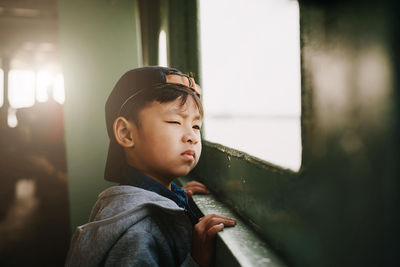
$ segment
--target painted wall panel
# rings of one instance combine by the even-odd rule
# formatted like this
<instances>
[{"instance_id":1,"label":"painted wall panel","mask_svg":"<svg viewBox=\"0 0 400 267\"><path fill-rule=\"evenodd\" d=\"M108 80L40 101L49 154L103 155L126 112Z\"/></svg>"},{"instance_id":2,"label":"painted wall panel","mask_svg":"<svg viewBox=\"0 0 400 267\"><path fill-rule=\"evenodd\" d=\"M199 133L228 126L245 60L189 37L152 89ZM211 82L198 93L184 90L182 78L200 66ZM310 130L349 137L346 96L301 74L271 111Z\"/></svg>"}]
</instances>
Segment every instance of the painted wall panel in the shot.
<instances>
[{"instance_id":1,"label":"painted wall panel","mask_svg":"<svg viewBox=\"0 0 400 267\"><path fill-rule=\"evenodd\" d=\"M71 224L72 228L87 222L92 207L99 193L108 185L103 178L103 174L108 146L108 139L105 126L104 111L104 105L109 93L120 76L128 70L137 67L141 64L139 51L140 43L136 11L136 1L59 0L59 19L63 69L65 80L66 99L65 104L65 120L67 155Z\"/></svg>"}]
</instances>

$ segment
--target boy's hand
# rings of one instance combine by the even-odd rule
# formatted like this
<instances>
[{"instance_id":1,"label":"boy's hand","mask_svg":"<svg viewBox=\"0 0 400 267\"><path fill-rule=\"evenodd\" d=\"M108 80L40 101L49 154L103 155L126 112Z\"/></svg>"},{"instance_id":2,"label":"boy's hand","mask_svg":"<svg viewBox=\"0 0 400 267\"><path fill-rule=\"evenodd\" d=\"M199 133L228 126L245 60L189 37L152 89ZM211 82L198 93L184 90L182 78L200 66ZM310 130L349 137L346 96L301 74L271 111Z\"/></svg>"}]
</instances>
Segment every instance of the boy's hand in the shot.
<instances>
[{"instance_id":1,"label":"boy's hand","mask_svg":"<svg viewBox=\"0 0 400 267\"><path fill-rule=\"evenodd\" d=\"M188 198L192 197L192 195L197 193L208 194L210 193L206 186L201 183L194 181L190 181L192 182L189 182L184 186L181 188L185 189Z\"/></svg>"},{"instance_id":2,"label":"boy's hand","mask_svg":"<svg viewBox=\"0 0 400 267\"><path fill-rule=\"evenodd\" d=\"M216 234L220 231L226 226L233 226L237 223L235 219L219 215L213 214L209 214L199 219L199 221L194 227L192 242L192 257L199 265L203 267L207 267L212 265L212 261L215 248L215 238Z\"/></svg>"}]
</instances>

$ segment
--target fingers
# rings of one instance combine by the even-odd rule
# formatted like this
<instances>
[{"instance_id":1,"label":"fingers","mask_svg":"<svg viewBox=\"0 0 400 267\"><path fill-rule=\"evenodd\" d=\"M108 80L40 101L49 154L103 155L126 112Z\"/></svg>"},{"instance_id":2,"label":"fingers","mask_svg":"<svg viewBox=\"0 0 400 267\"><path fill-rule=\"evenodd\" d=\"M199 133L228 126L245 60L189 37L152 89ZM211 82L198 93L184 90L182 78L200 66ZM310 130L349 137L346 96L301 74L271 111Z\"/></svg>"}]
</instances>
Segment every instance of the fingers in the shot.
<instances>
[{"instance_id":1,"label":"fingers","mask_svg":"<svg viewBox=\"0 0 400 267\"><path fill-rule=\"evenodd\" d=\"M209 229L213 234L214 230L219 229L217 232L221 230L225 227L231 227L235 225L236 224L236 220L235 219L220 215L213 214L209 214L199 219L201 220L197 223L195 227L197 231L204 233L208 233ZM220 226L215 228L211 230L214 226L222 224L223 225L222 229Z\"/></svg>"},{"instance_id":2,"label":"fingers","mask_svg":"<svg viewBox=\"0 0 400 267\"><path fill-rule=\"evenodd\" d=\"M224 228L224 224L222 223L215 225L209 229L208 229L207 233L207 237L210 238L214 237L216 234Z\"/></svg>"},{"instance_id":3,"label":"fingers","mask_svg":"<svg viewBox=\"0 0 400 267\"><path fill-rule=\"evenodd\" d=\"M228 217L226 216L215 214L207 214L200 219L203 220L207 221L207 223L210 222L212 223L215 222L214 225L217 222L221 222L225 224L225 226L232 226L236 224L236 220L233 218Z\"/></svg>"},{"instance_id":4,"label":"fingers","mask_svg":"<svg viewBox=\"0 0 400 267\"><path fill-rule=\"evenodd\" d=\"M187 190L191 190L193 193L197 193L208 194L210 193L208 189L204 187L196 186L191 186L187 188Z\"/></svg>"},{"instance_id":5,"label":"fingers","mask_svg":"<svg viewBox=\"0 0 400 267\"><path fill-rule=\"evenodd\" d=\"M193 193L191 190L186 190L187 197L190 198L192 197Z\"/></svg>"},{"instance_id":6,"label":"fingers","mask_svg":"<svg viewBox=\"0 0 400 267\"><path fill-rule=\"evenodd\" d=\"M205 187L205 185L199 182L195 181L191 181L186 184L187 185L194 185L201 186Z\"/></svg>"},{"instance_id":7,"label":"fingers","mask_svg":"<svg viewBox=\"0 0 400 267\"><path fill-rule=\"evenodd\" d=\"M188 193L188 191L191 191L192 195L196 193L208 194L210 193L206 186L201 183L200 183L196 181L192 181L183 186L182 188L186 190L187 192ZM188 195L188 197L190 197L189 194Z\"/></svg>"},{"instance_id":8,"label":"fingers","mask_svg":"<svg viewBox=\"0 0 400 267\"><path fill-rule=\"evenodd\" d=\"M235 225L236 224L236 220L234 219L222 216L223 217L214 217L208 220L207 223L207 229L208 229L214 226L214 225L222 223L225 226L231 227Z\"/></svg>"},{"instance_id":9,"label":"fingers","mask_svg":"<svg viewBox=\"0 0 400 267\"><path fill-rule=\"evenodd\" d=\"M214 214L209 214L199 219L199 222L194 226L194 230L192 240L192 253L193 259L202 266L211 266L213 256L215 249L215 237L217 233L227 226L233 226L237 223L235 219L220 215Z\"/></svg>"}]
</instances>

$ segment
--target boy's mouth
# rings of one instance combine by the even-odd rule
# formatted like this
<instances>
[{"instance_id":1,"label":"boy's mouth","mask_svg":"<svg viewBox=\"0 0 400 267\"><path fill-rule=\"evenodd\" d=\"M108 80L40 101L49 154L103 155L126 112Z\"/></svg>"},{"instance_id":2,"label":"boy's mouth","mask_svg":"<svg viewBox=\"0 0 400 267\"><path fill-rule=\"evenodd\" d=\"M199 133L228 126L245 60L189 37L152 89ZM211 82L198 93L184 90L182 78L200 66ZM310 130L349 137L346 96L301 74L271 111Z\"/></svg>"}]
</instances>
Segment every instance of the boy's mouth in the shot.
<instances>
[{"instance_id":1,"label":"boy's mouth","mask_svg":"<svg viewBox=\"0 0 400 267\"><path fill-rule=\"evenodd\" d=\"M195 152L192 150L188 150L182 153L181 154L182 157L186 160L190 161L194 161L195 159Z\"/></svg>"}]
</instances>

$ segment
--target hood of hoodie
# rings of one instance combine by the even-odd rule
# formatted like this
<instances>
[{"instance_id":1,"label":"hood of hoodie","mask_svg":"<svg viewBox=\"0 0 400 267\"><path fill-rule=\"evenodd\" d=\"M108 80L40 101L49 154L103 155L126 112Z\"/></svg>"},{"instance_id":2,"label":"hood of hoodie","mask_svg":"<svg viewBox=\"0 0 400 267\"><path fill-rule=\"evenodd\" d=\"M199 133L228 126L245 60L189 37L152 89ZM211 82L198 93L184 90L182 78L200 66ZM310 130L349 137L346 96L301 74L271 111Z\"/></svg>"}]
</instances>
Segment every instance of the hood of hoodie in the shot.
<instances>
[{"instance_id":1,"label":"hood of hoodie","mask_svg":"<svg viewBox=\"0 0 400 267\"><path fill-rule=\"evenodd\" d=\"M132 186L115 186L109 188L100 194L97 201L94 206L88 223L78 227L77 228L72 239L66 265L68 266L74 263L78 262L87 266L96 266L102 263L104 257L121 236L128 228L149 215L152 209L160 209L162 212L174 214L184 214L184 210L171 200L153 192Z\"/></svg>"}]
</instances>

